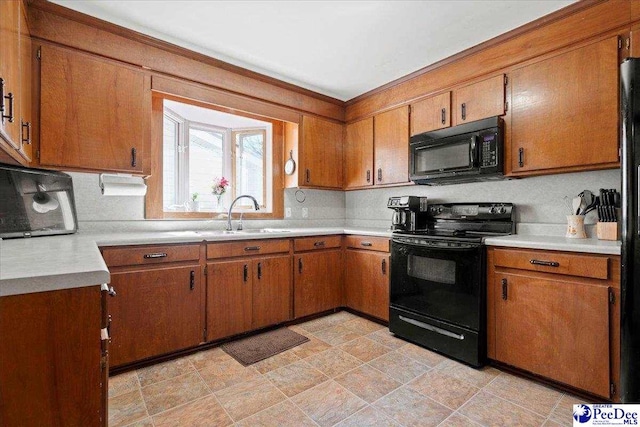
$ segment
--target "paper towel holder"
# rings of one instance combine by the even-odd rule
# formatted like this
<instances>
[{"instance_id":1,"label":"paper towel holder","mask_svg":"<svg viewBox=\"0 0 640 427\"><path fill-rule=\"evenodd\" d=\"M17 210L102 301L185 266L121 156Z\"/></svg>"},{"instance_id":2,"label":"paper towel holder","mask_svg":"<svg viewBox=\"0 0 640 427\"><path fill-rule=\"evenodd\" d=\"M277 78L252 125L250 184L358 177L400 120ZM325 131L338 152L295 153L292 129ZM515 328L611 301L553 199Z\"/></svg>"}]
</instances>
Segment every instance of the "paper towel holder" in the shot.
<instances>
[{"instance_id":1,"label":"paper towel holder","mask_svg":"<svg viewBox=\"0 0 640 427\"><path fill-rule=\"evenodd\" d=\"M99 185L102 195L107 196L146 196L147 187L143 178L138 176L134 176L130 174L110 174L104 173L99 175Z\"/></svg>"}]
</instances>

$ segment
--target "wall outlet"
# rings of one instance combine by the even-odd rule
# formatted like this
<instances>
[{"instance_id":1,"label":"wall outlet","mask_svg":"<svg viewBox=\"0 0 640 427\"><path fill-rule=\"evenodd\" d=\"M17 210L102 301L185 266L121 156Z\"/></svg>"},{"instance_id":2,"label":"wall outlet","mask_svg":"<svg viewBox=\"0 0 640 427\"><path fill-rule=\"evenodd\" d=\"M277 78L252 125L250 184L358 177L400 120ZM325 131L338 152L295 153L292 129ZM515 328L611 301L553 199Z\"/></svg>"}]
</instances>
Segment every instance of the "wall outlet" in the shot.
<instances>
[{"instance_id":1,"label":"wall outlet","mask_svg":"<svg viewBox=\"0 0 640 427\"><path fill-rule=\"evenodd\" d=\"M308 208L304 207L302 209L302 218L308 218Z\"/></svg>"},{"instance_id":2,"label":"wall outlet","mask_svg":"<svg viewBox=\"0 0 640 427\"><path fill-rule=\"evenodd\" d=\"M292 208L290 207L286 207L285 210L285 218L290 218L292 215Z\"/></svg>"}]
</instances>

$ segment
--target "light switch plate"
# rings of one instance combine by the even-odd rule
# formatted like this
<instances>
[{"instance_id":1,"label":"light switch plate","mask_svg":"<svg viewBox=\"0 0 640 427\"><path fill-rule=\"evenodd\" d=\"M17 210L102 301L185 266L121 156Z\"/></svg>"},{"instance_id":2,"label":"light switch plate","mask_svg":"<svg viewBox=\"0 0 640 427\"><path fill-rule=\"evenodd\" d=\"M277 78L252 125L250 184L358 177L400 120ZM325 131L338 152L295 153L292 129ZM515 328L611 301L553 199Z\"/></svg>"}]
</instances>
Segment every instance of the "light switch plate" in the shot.
<instances>
[{"instance_id":1,"label":"light switch plate","mask_svg":"<svg viewBox=\"0 0 640 427\"><path fill-rule=\"evenodd\" d=\"M302 218L308 218L308 208L304 207L302 209Z\"/></svg>"}]
</instances>

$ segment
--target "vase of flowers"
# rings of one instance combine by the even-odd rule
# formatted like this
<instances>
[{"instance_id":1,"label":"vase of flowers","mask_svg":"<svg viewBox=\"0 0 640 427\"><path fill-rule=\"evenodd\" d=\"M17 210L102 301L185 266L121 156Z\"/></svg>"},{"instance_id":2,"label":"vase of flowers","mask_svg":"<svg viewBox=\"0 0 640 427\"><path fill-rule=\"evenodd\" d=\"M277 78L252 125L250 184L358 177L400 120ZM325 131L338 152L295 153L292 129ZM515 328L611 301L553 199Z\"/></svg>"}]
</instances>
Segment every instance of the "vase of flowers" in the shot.
<instances>
[{"instance_id":1,"label":"vase of flowers","mask_svg":"<svg viewBox=\"0 0 640 427\"><path fill-rule=\"evenodd\" d=\"M218 177L213 180L212 189L212 194L217 198L216 210L220 211L224 211L223 201L222 200L228 186L230 182L224 177Z\"/></svg>"}]
</instances>

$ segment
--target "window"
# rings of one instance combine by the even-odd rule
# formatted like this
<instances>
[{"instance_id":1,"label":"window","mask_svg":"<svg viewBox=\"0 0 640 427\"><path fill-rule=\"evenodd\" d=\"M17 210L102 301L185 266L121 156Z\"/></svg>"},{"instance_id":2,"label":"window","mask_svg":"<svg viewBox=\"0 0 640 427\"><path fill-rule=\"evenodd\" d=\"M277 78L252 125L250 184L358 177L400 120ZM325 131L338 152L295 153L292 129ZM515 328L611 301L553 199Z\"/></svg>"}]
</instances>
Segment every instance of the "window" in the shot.
<instances>
[{"instance_id":1,"label":"window","mask_svg":"<svg viewBox=\"0 0 640 427\"><path fill-rule=\"evenodd\" d=\"M229 113L165 99L163 103L162 166L162 212L174 213L215 212L228 208L233 199L240 195L247 194L256 198L260 205L261 213L273 212L273 142L273 122ZM225 177L230 182L220 200L212 191L213 180ZM243 200L235 206L252 210L254 205Z\"/></svg>"}]
</instances>

